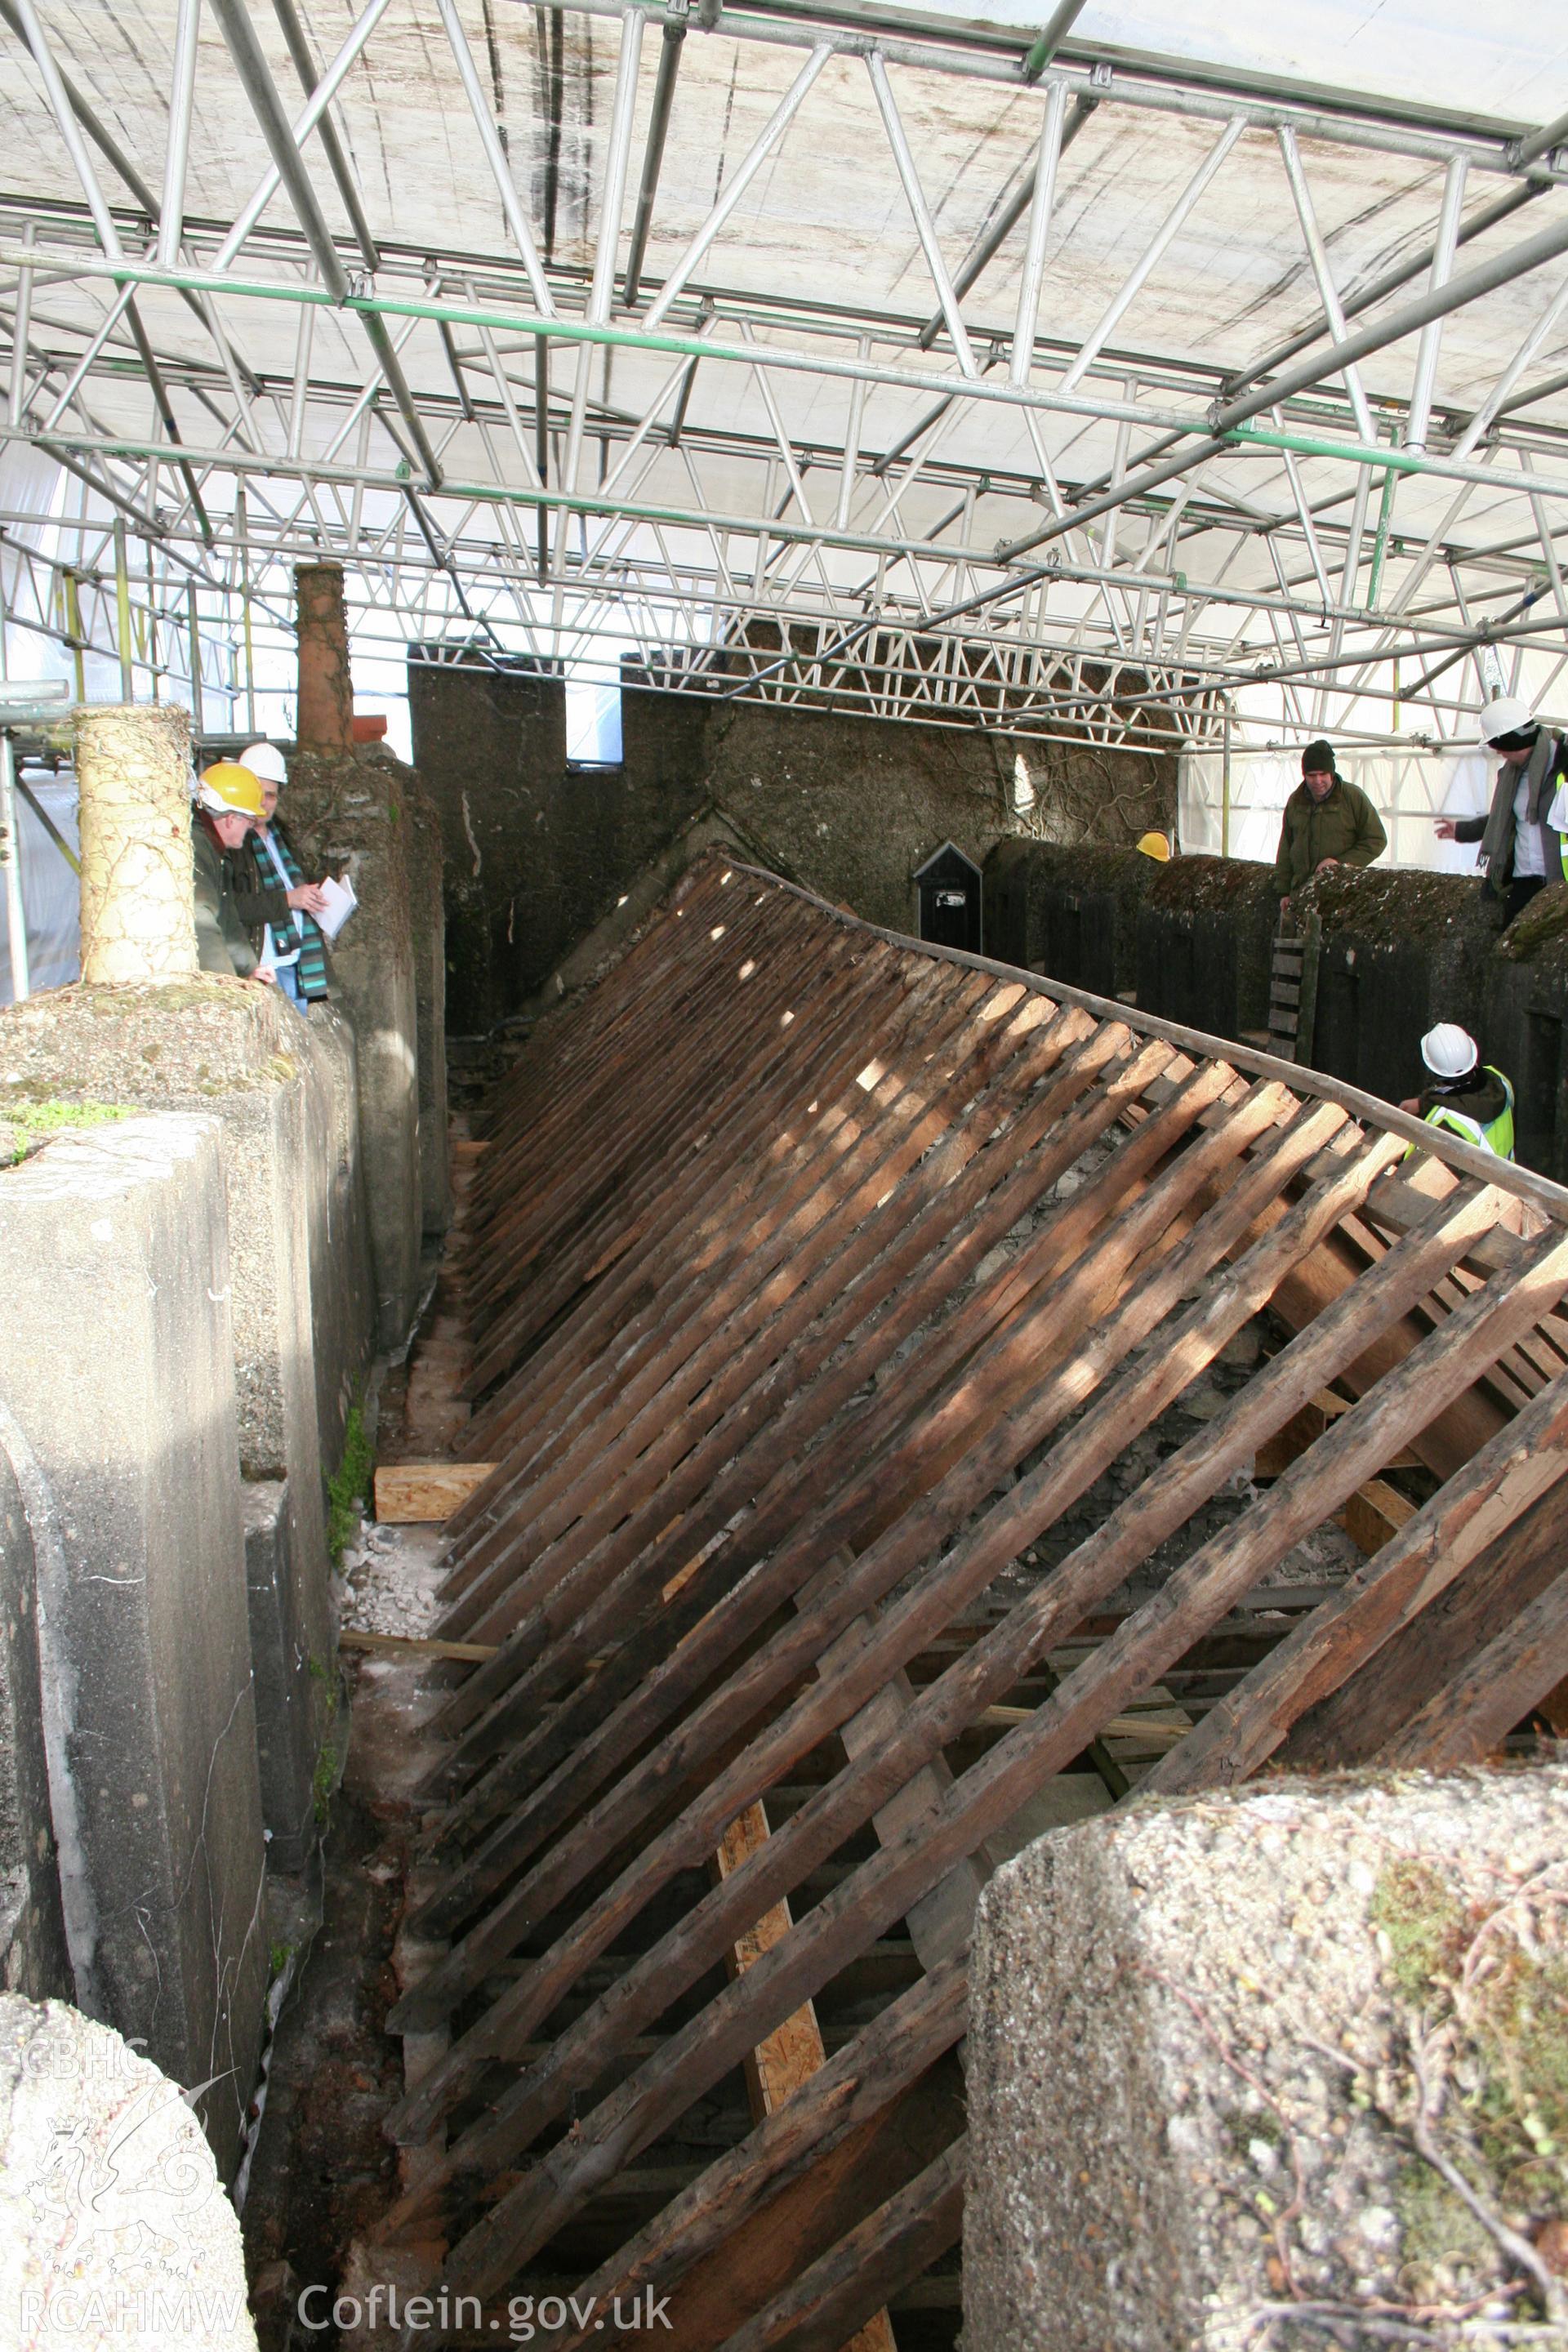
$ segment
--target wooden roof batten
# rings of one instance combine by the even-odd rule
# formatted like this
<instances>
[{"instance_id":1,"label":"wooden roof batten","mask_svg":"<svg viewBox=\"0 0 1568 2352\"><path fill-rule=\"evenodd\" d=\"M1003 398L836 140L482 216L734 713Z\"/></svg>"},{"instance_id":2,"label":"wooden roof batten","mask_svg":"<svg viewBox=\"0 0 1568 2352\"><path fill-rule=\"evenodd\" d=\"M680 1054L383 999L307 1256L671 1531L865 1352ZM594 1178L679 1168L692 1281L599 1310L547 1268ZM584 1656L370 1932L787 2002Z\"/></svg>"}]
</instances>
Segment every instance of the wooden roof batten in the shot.
<instances>
[{"instance_id":1,"label":"wooden roof batten","mask_svg":"<svg viewBox=\"0 0 1568 2352\"><path fill-rule=\"evenodd\" d=\"M543 1028L490 1099L469 1232L474 1360L468 1458L496 1466L451 1518L440 1637L472 1648L441 1702L422 1899L409 1927L433 1958L392 2013L395 2031L448 2037L391 2120L420 2158L387 2237L447 2245L442 2283L500 2307L514 2281L552 2270L656 2145L682 2147L683 2118L747 2069L752 2120L645 2220L606 2224L579 2296L665 2294L683 2348L889 2345L907 2295L960 2234L964 2145L954 2057L964 2030L964 1953L993 1841L1085 1757L1124 1791L1113 1752L1144 1726L1142 1790L1224 1786L1272 1764L1447 1764L1490 1752L1568 1671L1568 1594L1552 1530L1568 1454L1568 1192L1327 1078L978 957L909 941L715 852L699 861L609 976ZM994 1600L995 1580L1044 1541L1266 1307L1289 1337L1053 1559ZM1385 1537L1346 1581L1283 1614L1236 1615L1305 1536L1376 1484ZM1150 1598L1117 1598L1163 1545L1176 1561ZM842 2004L874 1981L894 1996L868 2021ZM1284 1446L1272 1485L1252 1484L1261 1449Z\"/></svg>"}]
</instances>

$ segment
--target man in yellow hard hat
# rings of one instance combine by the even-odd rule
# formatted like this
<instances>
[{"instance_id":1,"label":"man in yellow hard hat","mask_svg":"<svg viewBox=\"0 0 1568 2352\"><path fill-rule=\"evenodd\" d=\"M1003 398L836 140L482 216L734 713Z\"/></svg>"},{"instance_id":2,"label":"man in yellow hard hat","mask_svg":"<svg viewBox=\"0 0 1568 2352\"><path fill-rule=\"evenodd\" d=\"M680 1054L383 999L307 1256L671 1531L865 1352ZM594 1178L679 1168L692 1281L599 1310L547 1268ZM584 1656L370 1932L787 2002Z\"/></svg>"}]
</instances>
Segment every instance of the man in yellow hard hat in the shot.
<instances>
[{"instance_id":1,"label":"man in yellow hard hat","mask_svg":"<svg viewBox=\"0 0 1568 2352\"><path fill-rule=\"evenodd\" d=\"M218 761L204 772L197 785L192 835L198 959L202 971L270 982L271 974L259 969L257 952L235 906L233 879L226 855L239 848L264 814L260 781L247 769L233 761Z\"/></svg>"},{"instance_id":2,"label":"man in yellow hard hat","mask_svg":"<svg viewBox=\"0 0 1568 2352\"><path fill-rule=\"evenodd\" d=\"M1168 862L1171 856L1171 847L1168 836L1162 831L1152 830L1144 833L1135 845L1139 852L1159 862Z\"/></svg>"}]
</instances>

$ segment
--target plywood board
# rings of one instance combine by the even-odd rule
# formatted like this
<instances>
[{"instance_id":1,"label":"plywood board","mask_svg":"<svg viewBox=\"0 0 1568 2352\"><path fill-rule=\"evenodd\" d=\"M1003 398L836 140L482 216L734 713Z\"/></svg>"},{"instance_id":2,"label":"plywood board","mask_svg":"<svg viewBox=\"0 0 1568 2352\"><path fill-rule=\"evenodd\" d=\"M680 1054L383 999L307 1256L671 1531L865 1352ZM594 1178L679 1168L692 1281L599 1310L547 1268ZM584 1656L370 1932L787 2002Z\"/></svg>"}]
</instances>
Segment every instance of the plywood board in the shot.
<instances>
[{"instance_id":1,"label":"plywood board","mask_svg":"<svg viewBox=\"0 0 1568 2352\"><path fill-rule=\"evenodd\" d=\"M380 1465L374 1473L374 1517L378 1522L395 1524L443 1522L489 1480L497 1465L491 1463L408 1463Z\"/></svg>"}]
</instances>

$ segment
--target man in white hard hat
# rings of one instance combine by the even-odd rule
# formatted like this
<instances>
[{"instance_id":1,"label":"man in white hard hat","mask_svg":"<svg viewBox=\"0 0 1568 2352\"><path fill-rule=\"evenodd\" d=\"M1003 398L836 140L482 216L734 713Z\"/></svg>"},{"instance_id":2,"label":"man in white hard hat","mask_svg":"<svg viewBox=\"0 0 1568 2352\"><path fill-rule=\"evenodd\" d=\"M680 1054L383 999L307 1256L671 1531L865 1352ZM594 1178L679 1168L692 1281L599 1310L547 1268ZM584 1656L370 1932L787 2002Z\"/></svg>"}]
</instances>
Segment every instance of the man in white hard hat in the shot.
<instances>
[{"instance_id":1,"label":"man in white hard hat","mask_svg":"<svg viewBox=\"0 0 1568 2352\"><path fill-rule=\"evenodd\" d=\"M1399 1108L1502 1158L1512 1159L1514 1150L1513 1089L1508 1078L1494 1067L1481 1065L1477 1042L1462 1026L1452 1023L1438 1023L1421 1040L1421 1055L1430 1080L1420 1095L1405 1100Z\"/></svg>"},{"instance_id":2,"label":"man in white hard hat","mask_svg":"<svg viewBox=\"0 0 1568 2352\"><path fill-rule=\"evenodd\" d=\"M1435 829L1437 839L1480 843L1480 858L1487 870L1484 891L1503 900L1509 924L1546 884L1565 875L1563 821L1568 815L1559 786L1568 770L1568 751L1563 740L1539 725L1523 701L1514 697L1496 697L1480 714L1482 739L1501 758L1488 816L1439 821Z\"/></svg>"}]
</instances>

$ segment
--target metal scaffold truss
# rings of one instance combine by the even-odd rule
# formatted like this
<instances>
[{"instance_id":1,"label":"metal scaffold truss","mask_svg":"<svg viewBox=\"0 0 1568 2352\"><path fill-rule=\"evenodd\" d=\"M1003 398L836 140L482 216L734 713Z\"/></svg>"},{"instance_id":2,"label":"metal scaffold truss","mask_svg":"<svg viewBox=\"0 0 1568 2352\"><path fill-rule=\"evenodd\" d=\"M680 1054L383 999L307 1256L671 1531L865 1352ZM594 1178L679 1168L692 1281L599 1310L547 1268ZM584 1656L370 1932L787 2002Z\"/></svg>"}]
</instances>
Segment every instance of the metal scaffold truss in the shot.
<instances>
[{"instance_id":1,"label":"metal scaffold truss","mask_svg":"<svg viewBox=\"0 0 1568 2352\"><path fill-rule=\"evenodd\" d=\"M1561 540L1568 523L1568 116L1542 125L1302 85L1111 46L1065 0L1043 33L835 0L752 0L743 8L428 0L149 0L129 29L108 10L0 0L8 158L0 180L0 574L13 626L119 662L126 687L191 697L214 728L254 720L257 645L283 642L294 561L343 562L360 655L531 662L690 692L1152 749L1331 730L1353 741L1472 741L1479 699L1501 685L1549 704L1567 656ZM23 459L59 469L47 524L15 486Z\"/></svg>"}]
</instances>

